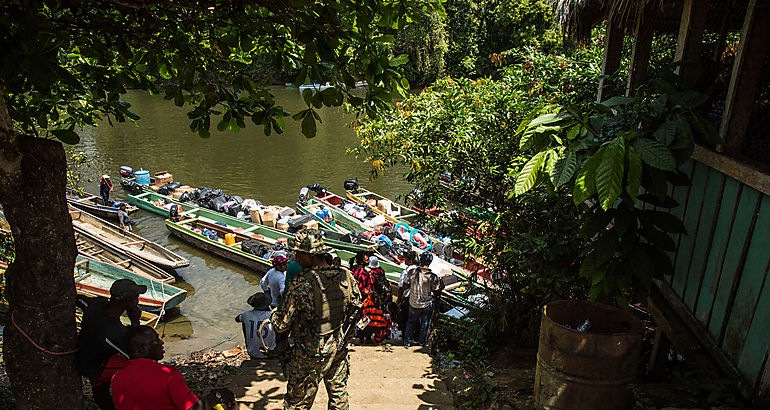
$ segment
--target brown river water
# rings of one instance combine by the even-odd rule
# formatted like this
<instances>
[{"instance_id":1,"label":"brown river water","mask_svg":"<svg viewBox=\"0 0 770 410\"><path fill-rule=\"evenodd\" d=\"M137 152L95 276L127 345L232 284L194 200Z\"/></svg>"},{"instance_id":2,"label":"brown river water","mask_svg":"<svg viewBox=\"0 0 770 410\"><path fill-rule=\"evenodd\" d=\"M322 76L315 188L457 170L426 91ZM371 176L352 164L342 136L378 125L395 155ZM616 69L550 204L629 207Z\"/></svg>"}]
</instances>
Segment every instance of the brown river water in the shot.
<instances>
[{"instance_id":1,"label":"brown river water","mask_svg":"<svg viewBox=\"0 0 770 410\"><path fill-rule=\"evenodd\" d=\"M172 102L133 90L126 99L132 103L132 110L142 117L137 126L130 123L100 126L83 130L80 144L75 148L93 157L95 166L83 170L83 176L93 180L84 184L88 191L98 194L98 171L110 174L115 184L112 199L123 199L127 195L119 185L118 168L123 165L152 172L167 171L173 175L174 180L193 187L221 188L228 194L259 200L266 204L294 206L300 187L317 182L328 187L333 192L342 193L343 180L358 177L362 185L378 193L392 197L409 192L411 188L398 171L382 176L373 182L368 182L369 169L363 161L345 153L358 142L349 124L356 116L331 107L321 110L322 123L318 125L318 135L310 140L301 135L299 123L287 118L285 133L266 136L261 128L247 120L247 128L237 133L212 131L212 138L202 139L189 130L188 107L178 108ZM245 303L248 296L259 290L260 273L199 250L169 236L162 217L139 209L132 217L138 224L135 232L176 252L190 260L190 266L176 271L180 278L175 285L188 290L188 297L180 306L169 311L166 320L157 326L164 340L167 357L215 346L220 349L244 343L240 326L233 317L250 307ZM295 112L305 107L297 88L274 87L273 91L277 101L288 111Z\"/></svg>"}]
</instances>

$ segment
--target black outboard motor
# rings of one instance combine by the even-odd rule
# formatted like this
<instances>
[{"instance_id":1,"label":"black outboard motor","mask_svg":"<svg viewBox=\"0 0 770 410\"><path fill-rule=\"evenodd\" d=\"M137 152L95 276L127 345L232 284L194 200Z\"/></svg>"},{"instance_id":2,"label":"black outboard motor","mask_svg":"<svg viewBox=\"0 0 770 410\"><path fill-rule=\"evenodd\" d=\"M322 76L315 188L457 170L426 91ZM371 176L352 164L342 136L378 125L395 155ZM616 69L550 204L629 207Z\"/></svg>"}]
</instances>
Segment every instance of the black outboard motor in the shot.
<instances>
[{"instance_id":1,"label":"black outboard motor","mask_svg":"<svg viewBox=\"0 0 770 410\"><path fill-rule=\"evenodd\" d=\"M178 222L180 219L178 208L177 204L172 204L169 210L169 218L174 222Z\"/></svg>"},{"instance_id":2,"label":"black outboard motor","mask_svg":"<svg viewBox=\"0 0 770 410\"><path fill-rule=\"evenodd\" d=\"M300 191L298 198L298 202L303 205L306 205L308 201L309 188L307 187L303 187Z\"/></svg>"},{"instance_id":3,"label":"black outboard motor","mask_svg":"<svg viewBox=\"0 0 770 410\"><path fill-rule=\"evenodd\" d=\"M128 166L121 166L119 172L121 176L126 178L130 178L134 177L132 168Z\"/></svg>"},{"instance_id":4,"label":"black outboard motor","mask_svg":"<svg viewBox=\"0 0 770 410\"><path fill-rule=\"evenodd\" d=\"M344 189L347 191L351 191L354 193L358 193L359 185L356 178L354 181L353 179L349 179L344 181Z\"/></svg>"}]
</instances>

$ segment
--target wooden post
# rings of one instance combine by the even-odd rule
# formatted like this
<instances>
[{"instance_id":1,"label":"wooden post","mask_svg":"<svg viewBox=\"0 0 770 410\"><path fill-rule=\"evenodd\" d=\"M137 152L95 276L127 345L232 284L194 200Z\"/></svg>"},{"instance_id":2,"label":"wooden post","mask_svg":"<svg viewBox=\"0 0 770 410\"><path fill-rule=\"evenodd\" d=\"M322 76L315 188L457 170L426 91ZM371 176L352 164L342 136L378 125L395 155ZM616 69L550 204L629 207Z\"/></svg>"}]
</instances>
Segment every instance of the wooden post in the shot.
<instances>
[{"instance_id":1,"label":"wooden post","mask_svg":"<svg viewBox=\"0 0 770 410\"><path fill-rule=\"evenodd\" d=\"M674 61L677 62L692 62L697 63L700 57L703 34L705 27L708 11L710 7L710 1L706 0L685 0L682 13L676 51ZM683 66L677 67L677 73L685 80L692 81L696 74L697 67Z\"/></svg>"},{"instance_id":2,"label":"wooden post","mask_svg":"<svg viewBox=\"0 0 770 410\"><path fill-rule=\"evenodd\" d=\"M607 29L605 39L602 68L602 76L612 76L619 70L622 53L622 46L624 35L624 28L617 18L612 15L608 18ZM599 83L597 98L597 102L603 101L610 97L611 91L607 87L610 83L608 78L602 78Z\"/></svg>"},{"instance_id":3,"label":"wooden post","mask_svg":"<svg viewBox=\"0 0 770 410\"><path fill-rule=\"evenodd\" d=\"M633 38L634 42L631 59L628 82L626 92L627 97L635 94L636 89L647 80L650 57L651 46L654 33L654 22L657 15L657 1L647 1L645 5L640 5L637 11Z\"/></svg>"},{"instance_id":4,"label":"wooden post","mask_svg":"<svg viewBox=\"0 0 770 410\"><path fill-rule=\"evenodd\" d=\"M770 45L770 30L767 23L770 18L770 4L766 1L750 0L745 16L741 39L734 63L725 103L725 108L720 128L720 135L723 140L725 151L730 154L738 154L742 147L743 138L748 128L750 119L763 70L770 69L770 67L763 67Z\"/></svg>"}]
</instances>

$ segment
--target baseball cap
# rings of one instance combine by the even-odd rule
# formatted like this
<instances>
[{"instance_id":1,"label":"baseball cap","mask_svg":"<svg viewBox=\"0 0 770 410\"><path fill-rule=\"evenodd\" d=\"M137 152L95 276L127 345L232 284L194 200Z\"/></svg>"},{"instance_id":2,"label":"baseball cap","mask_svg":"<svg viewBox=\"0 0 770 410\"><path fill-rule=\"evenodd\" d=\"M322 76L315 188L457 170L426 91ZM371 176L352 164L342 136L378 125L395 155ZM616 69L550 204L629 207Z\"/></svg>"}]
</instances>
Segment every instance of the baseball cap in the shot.
<instances>
[{"instance_id":1,"label":"baseball cap","mask_svg":"<svg viewBox=\"0 0 770 410\"><path fill-rule=\"evenodd\" d=\"M130 279L119 279L112 284L110 288L110 292L111 298L121 299L145 293L147 290L147 286L143 285L139 285Z\"/></svg>"}]
</instances>

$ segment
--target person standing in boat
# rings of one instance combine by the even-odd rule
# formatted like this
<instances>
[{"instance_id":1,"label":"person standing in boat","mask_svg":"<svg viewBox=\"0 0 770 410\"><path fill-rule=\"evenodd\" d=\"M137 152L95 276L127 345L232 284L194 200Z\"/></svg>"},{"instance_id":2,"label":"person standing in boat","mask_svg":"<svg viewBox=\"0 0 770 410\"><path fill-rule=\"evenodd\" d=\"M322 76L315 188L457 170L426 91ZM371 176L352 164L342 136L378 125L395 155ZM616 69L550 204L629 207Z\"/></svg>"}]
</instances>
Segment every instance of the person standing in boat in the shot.
<instances>
[{"instance_id":1,"label":"person standing in boat","mask_svg":"<svg viewBox=\"0 0 770 410\"><path fill-rule=\"evenodd\" d=\"M115 409L110 393L110 379L117 371L128 363L126 349L124 343L124 338L129 328L122 324L120 317L125 312L130 319L132 327L140 324L141 311L138 306L139 295L147 292L147 287L143 285L138 285L130 279L121 279L114 282L110 287L110 300L92 302L84 310L78 342L78 350L75 357L76 365L81 374L89 379L92 386L94 399L98 407L102 409Z\"/></svg>"},{"instance_id":2,"label":"person standing in boat","mask_svg":"<svg viewBox=\"0 0 770 410\"><path fill-rule=\"evenodd\" d=\"M102 197L104 206L109 206L111 205L109 201L110 194L113 189L113 184L108 175L102 174L100 181L100 196Z\"/></svg>"},{"instance_id":3,"label":"person standing in boat","mask_svg":"<svg viewBox=\"0 0 770 410\"><path fill-rule=\"evenodd\" d=\"M270 308L277 308L281 301L282 294L284 293L285 279L285 272L288 265L289 259L279 254L272 259L273 267L260 279L260 285L263 291L270 294L271 297Z\"/></svg>"},{"instance_id":4,"label":"person standing in boat","mask_svg":"<svg viewBox=\"0 0 770 410\"><path fill-rule=\"evenodd\" d=\"M118 214L118 220L120 228L125 232L129 232L133 230L132 227L132 222L128 214L127 210L127 206L125 202L121 202L119 205Z\"/></svg>"}]
</instances>

